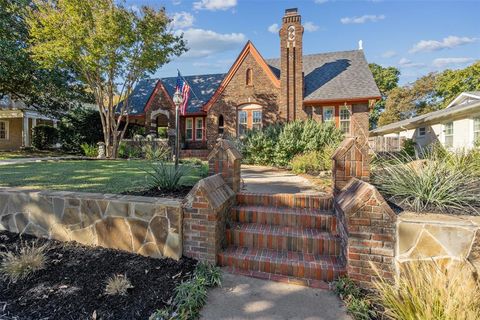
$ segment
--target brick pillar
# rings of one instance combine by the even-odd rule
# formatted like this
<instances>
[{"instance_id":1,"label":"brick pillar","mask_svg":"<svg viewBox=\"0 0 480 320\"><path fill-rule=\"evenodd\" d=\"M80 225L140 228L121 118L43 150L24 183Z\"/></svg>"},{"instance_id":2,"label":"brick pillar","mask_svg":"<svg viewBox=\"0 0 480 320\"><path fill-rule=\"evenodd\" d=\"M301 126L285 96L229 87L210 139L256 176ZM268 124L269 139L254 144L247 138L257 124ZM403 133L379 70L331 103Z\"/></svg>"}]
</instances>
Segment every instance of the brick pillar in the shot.
<instances>
[{"instance_id":1,"label":"brick pillar","mask_svg":"<svg viewBox=\"0 0 480 320\"><path fill-rule=\"evenodd\" d=\"M225 225L228 213L235 200L235 194L222 178L221 174L217 174L206 178L199 181L190 192L185 199L183 205L183 253L185 256L216 264L218 254L225 245Z\"/></svg>"},{"instance_id":2,"label":"brick pillar","mask_svg":"<svg viewBox=\"0 0 480 320\"><path fill-rule=\"evenodd\" d=\"M218 139L217 143L211 152L208 157L209 165L209 175L212 175L220 173L225 181L235 193L240 191L241 175L241 163L242 155L236 148L232 141L224 139Z\"/></svg>"},{"instance_id":3,"label":"brick pillar","mask_svg":"<svg viewBox=\"0 0 480 320\"><path fill-rule=\"evenodd\" d=\"M350 179L355 178L368 182L370 177L370 158L368 152L368 141L355 137L345 138L332 157L333 161L333 189L337 192L343 188L348 183Z\"/></svg>"}]
</instances>

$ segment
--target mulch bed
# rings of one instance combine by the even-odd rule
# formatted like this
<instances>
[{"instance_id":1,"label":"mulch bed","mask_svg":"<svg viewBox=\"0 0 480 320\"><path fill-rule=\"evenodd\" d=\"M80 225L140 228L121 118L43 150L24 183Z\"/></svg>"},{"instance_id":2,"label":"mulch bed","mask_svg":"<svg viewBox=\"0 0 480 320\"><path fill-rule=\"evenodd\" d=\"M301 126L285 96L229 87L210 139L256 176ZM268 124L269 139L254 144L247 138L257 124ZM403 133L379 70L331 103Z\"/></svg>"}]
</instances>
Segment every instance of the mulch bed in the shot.
<instances>
[{"instance_id":1,"label":"mulch bed","mask_svg":"<svg viewBox=\"0 0 480 320\"><path fill-rule=\"evenodd\" d=\"M195 260L186 258L176 261L172 259L155 259L117 250L83 246L73 242L63 242L38 238L39 244L48 243L46 268L38 271L26 279L13 283L0 278L0 319L98 319L147 319L155 311L169 304L174 294L174 288L183 281L190 279L196 264ZM112 296L105 294L106 279L117 274L126 275L134 287L124 296ZM31 236L0 231L0 252L15 251L25 242L38 239Z\"/></svg>"},{"instance_id":2,"label":"mulch bed","mask_svg":"<svg viewBox=\"0 0 480 320\"><path fill-rule=\"evenodd\" d=\"M181 199L185 198L192 188L192 186L181 186L179 189L172 191L161 190L157 188L146 189L142 190L135 190L123 192L122 194L127 195L143 196L150 197L164 197Z\"/></svg>"}]
</instances>

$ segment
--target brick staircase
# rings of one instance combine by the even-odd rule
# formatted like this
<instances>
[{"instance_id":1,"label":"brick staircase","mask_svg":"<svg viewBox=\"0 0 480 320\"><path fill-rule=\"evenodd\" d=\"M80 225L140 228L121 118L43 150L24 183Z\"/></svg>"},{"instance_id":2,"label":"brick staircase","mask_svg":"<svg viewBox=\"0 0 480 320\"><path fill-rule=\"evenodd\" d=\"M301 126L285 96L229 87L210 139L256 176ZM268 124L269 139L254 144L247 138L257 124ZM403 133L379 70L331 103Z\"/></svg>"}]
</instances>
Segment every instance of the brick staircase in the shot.
<instances>
[{"instance_id":1,"label":"brick staircase","mask_svg":"<svg viewBox=\"0 0 480 320\"><path fill-rule=\"evenodd\" d=\"M274 195L246 193L238 193L237 198L237 205L230 210L230 217L226 232L227 248L219 254L218 258L220 266L226 266L230 271L260 278L306 285L314 287L326 287L325 281L331 281L346 273L345 267L340 263L341 245L340 239L336 232L336 218L333 212L331 197L320 196L307 194L278 194Z\"/></svg>"}]
</instances>

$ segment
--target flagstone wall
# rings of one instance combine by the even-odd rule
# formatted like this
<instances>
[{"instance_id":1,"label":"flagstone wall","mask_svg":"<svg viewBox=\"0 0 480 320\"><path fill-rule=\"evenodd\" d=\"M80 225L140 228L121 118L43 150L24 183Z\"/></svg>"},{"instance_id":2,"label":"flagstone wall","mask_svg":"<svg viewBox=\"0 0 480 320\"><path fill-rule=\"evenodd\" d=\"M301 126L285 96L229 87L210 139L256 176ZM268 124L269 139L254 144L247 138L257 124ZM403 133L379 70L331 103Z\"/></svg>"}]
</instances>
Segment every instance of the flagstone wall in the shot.
<instances>
[{"instance_id":1,"label":"flagstone wall","mask_svg":"<svg viewBox=\"0 0 480 320\"><path fill-rule=\"evenodd\" d=\"M124 250L158 258L163 256L179 259L182 254L182 213L181 202L173 199L117 195L73 192L31 191L12 189L0 189L0 230L31 234L63 241L75 241L87 245L95 245Z\"/></svg>"}]
</instances>

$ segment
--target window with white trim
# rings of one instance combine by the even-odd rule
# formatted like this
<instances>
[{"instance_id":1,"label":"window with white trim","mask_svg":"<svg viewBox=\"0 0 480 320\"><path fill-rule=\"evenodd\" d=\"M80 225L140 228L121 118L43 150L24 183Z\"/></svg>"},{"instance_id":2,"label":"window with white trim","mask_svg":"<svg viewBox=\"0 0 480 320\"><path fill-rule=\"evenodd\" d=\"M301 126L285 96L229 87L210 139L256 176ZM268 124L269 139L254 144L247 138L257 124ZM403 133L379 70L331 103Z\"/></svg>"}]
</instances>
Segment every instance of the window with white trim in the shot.
<instances>
[{"instance_id":1,"label":"window with white trim","mask_svg":"<svg viewBox=\"0 0 480 320\"><path fill-rule=\"evenodd\" d=\"M474 119L474 126L473 130L474 134L474 142L480 141L480 116L475 118Z\"/></svg>"},{"instance_id":2,"label":"window with white trim","mask_svg":"<svg viewBox=\"0 0 480 320\"><path fill-rule=\"evenodd\" d=\"M350 133L350 108L346 106L341 106L340 109L340 129L343 133L348 134Z\"/></svg>"},{"instance_id":3,"label":"window with white trim","mask_svg":"<svg viewBox=\"0 0 480 320\"><path fill-rule=\"evenodd\" d=\"M426 127L421 127L419 128L418 129L418 136L421 137L425 136L426 134Z\"/></svg>"},{"instance_id":4,"label":"window with white trim","mask_svg":"<svg viewBox=\"0 0 480 320\"><path fill-rule=\"evenodd\" d=\"M334 119L334 107L323 107L323 122L332 122Z\"/></svg>"},{"instance_id":5,"label":"window with white trim","mask_svg":"<svg viewBox=\"0 0 480 320\"><path fill-rule=\"evenodd\" d=\"M444 124L444 135L445 141L444 139L445 147L450 148L448 147L453 147L454 131L453 122L449 122Z\"/></svg>"},{"instance_id":6,"label":"window with white trim","mask_svg":"<svg viewBox=\"0 0 480 320\"><path fill-rule=\"evenodd\" d=\"M193 140L193 118L186 118L185 127L185 139L188 140Z\"/></svg>"},{"instance_id":7,"label":"window with white trim","mask_svg":"<svg viewBox=\"0 0 480 320\"><path fill-rule=\"evenodd\" d=\"M204 121L203 117L198 117L196 118L195 129L195 140L200 141L198 140L203 140L204 122Z\"/></svg>"},{"instance_id":8,"label":"window with white trim","mask_svg":"<svg viewBox=\"0 0 480 320\"><path fill-rule=\"evenodd\" d=\"M258 110L257 111L253 111L253 113L252 128L255 130L260 130L262 127L262 111Z\"/></svg>"},{"instance_id":9,"label":"window with white trim","mask_svg":"<svg viewBox=\"0 0 480 320\"><path fill-rule=\"evenodd\" d=\"M0 121L0 140L8 140L9 136L9 131L8 133L9 127L9 122L7 121Z\"/></svg>"},{"instance_id":10,"label":"window with white trim","mask_svg":"<svg viewBox=\"0 0 480 320\"><path fill-rule=\"evenodd\" d=\"M247 130L247 111L239 111L238 114L238 135L241 136L245 134Z\"/></svg>"}]
</instances>

